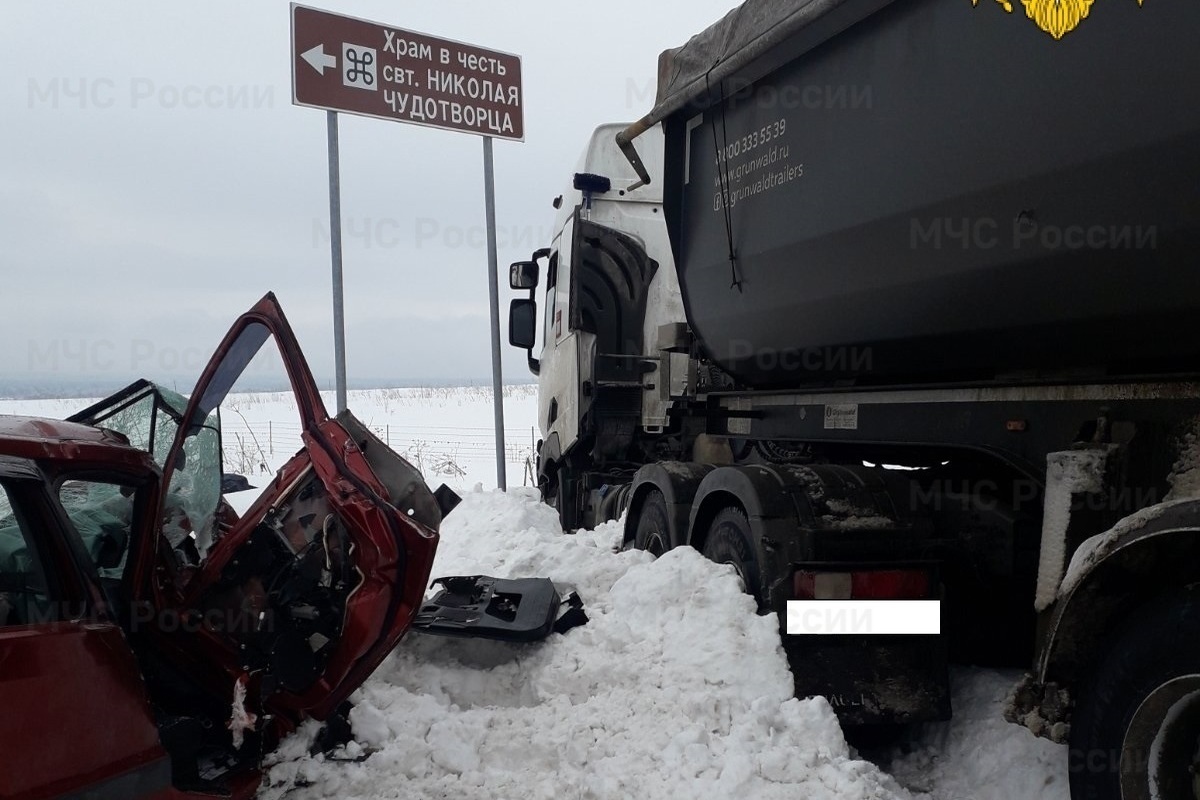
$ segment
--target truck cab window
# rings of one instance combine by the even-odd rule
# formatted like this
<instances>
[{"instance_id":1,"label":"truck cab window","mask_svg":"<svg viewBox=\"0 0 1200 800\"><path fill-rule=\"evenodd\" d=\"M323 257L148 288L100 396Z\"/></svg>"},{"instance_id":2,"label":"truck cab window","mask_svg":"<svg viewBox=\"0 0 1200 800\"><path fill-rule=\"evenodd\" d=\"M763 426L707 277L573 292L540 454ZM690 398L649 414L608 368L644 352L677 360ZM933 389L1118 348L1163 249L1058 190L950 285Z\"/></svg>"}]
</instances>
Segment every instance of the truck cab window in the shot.
<instances>
[{"instance_id":1,"label":"truck cab window","mask_svg":"<svg viewBox=\"0 0 1200 800\"><path fill-rule=\"evenodd\" d=\"M52 621L55 617L48 591L46 577L33 536L33 529L14 506L7 487L0 483L0 627L33 624Z\"/></svg>"},{"instance_id":2,"label":"truck cab window","mask_svg":"<svg viewBox=\"0 0 1200 800\"><path fill-rule=\"evenodd\" d=\"M558 265L559 256L556 252L551 255L547 271L545 309L545 318L543 328L543 350L552 345L556 339L554 323Z\"/></svg>"}]
</instances>

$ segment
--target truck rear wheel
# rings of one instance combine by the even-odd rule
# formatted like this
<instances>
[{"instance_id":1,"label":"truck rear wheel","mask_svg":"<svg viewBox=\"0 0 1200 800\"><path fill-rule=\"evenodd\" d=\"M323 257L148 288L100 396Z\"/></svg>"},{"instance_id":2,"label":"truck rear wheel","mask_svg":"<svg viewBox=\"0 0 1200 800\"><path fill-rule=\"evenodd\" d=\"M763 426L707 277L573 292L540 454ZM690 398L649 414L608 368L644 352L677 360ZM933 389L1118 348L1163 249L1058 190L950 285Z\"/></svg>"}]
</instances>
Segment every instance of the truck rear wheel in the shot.
<instances>
[{"instance_id":1,"label":"truck rear wheel","mask_svg":"<svg viewBox=\"0 0 1200 800\"><path fill-rule=\"evenodd\" d=\"M1070 781L1072 800L1200 800L1200 592L1191 591L1143 607L1119 628L1097 671L1080 693L1072 722L1069 756Z\"/></svg>"},{"instance_id":2,"label":"truck rear wheel","mask_svg":"<svg viewBox=\"0 0 1200 800\"><path fill-rule=\"evenodd\" d=\"M644 499L640 509L634 540L634 548L647 551L658 558L673 547L669 530L667 507L663 493L657 489L649 492Z\"/></svg>"},{"instance_id":3,"label":"truck rear wheel","mask_svg":"<svg viewBox=\"0 0 1200 800\"><path fill-rule=\"evenodd\" d=\"M745 591L755 597L762 605L761 578L753 537L746 515L740 508L726 506L717 513L708 529L703 550L705 556L716 563L732 565L742 581Z\"/></svg>"}]
</instances>

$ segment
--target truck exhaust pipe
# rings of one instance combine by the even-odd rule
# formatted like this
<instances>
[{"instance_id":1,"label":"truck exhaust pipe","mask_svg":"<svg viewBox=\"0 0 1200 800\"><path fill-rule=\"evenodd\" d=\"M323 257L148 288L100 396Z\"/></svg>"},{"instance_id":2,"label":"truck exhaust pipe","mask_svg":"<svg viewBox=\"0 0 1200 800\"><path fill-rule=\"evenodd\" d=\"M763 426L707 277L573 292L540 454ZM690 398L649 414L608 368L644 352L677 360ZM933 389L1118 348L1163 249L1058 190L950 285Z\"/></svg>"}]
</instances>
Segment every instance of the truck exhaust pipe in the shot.
<instances>
[{"instance_id":1,"label":"truck exhaust pipe","mask_svg":"<svg viewBox=\"0 0 1200 800\"><path fill-rule=\"evenodd\" d=\"M632 191L647 185L651 183L651 178L635 147L633 140L644 133L655 124L650 122L648 117L644 117L616 135L616 143L639 177L639 181L627 187L625 191Z\"/></svg>"}]
</instances>

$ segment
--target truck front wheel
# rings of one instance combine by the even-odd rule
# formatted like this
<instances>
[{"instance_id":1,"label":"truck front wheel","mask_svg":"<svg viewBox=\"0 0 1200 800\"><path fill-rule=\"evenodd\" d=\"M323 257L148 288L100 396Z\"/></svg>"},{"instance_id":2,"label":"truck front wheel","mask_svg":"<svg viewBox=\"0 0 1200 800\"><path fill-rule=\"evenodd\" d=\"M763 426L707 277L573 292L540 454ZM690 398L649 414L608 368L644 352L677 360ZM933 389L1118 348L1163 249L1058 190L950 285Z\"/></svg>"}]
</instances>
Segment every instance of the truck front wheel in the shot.
<instances>
[{"instance_id":1,"label":"truck front wheel","mask_svg":"<svg viewBox=\"0 0 1200 800\"><path fill-rule=\"evenodd\" d=\"M762 603L760 570L749 523L743 511L735 507L725 507L717 513L709 527L702 553L715 563L732 565L742 581L745 591Z\"/></svg>"},{"instance_id":2,"label":"truck front wheel","mask_svg":"<svg viewBox=\"0 0 1200 800\"><path fill-rule=\"evenodd\" d=\"M1081 690L1072 721L1069 757L1070 785L1073 800L1200 800L1200 592L1192 591L1145 606L1120 625L1094 675Z\"/></svg>"},{"instance_id":3,"label":"truck front wheel","mask_svg":"<svg viewBox=\"0 0 1200 800\"><path fill-rule=\"evenodd\" d=\"M574 533L578 524L578 516L575 510L575 499L572 494L575 489L575 483L572 479L566 467L558 467L551 465L541 480L541 491L544 502L554 508L558 514L562 528L565 533Z\"/></svg>"}]
</instances>

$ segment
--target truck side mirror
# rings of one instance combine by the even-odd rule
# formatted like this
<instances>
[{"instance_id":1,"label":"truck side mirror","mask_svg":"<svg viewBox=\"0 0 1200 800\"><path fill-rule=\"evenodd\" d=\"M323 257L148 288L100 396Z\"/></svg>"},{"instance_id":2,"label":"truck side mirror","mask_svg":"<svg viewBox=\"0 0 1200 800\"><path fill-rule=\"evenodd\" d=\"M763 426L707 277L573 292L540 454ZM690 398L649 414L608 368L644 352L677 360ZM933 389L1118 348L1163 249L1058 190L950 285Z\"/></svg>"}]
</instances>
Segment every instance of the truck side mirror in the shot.
<instances>
[{"instance_id":1,"label":"truck side mirror","mask_svg":"<svg viewBox=\"0 0 1200 800\"><path fill-rule=\"evenodd\" d=\"M536 261L519 261L510 265L510 287L515 290L532 290L537 287L539 279L539 267Z\"/></svg>"},{"instance_id":2,"label":"truck side mirror","mask_svg":"<svg viewBox=\"0 0 1200 800\"><path fill-rule=\"evenodd\" d=\"M520 298L511 300L509 318L509 341L512 346L532 352L536 338L536 300Z\"/></svg>"}]
</instances>

